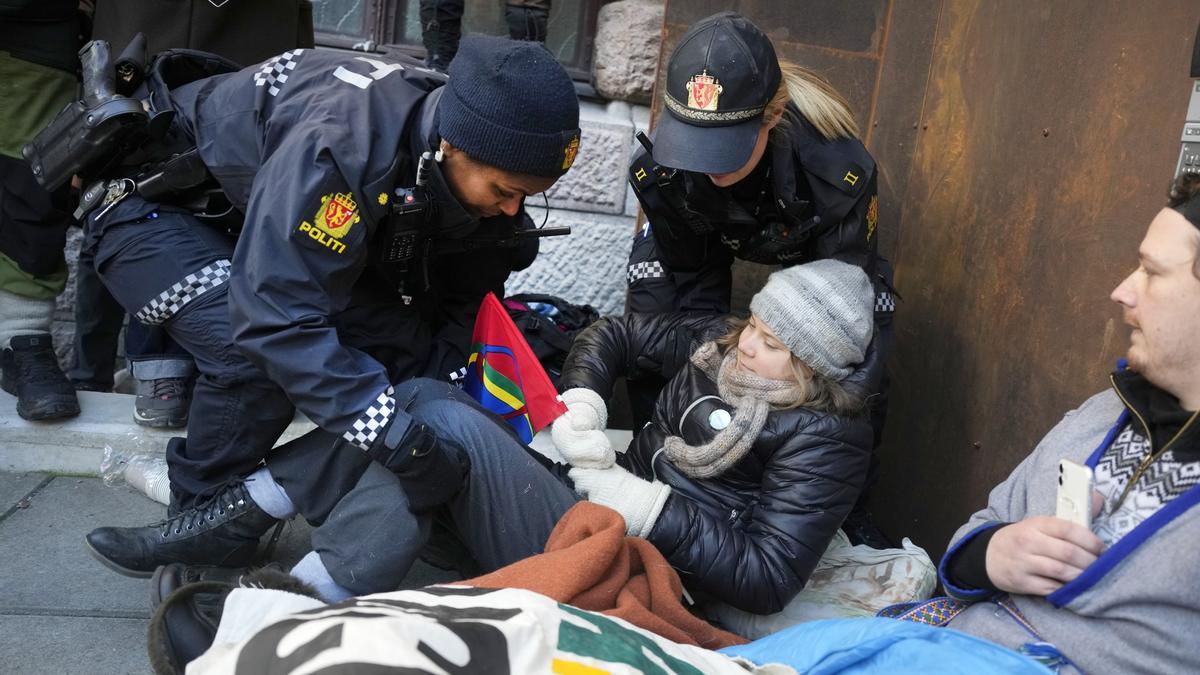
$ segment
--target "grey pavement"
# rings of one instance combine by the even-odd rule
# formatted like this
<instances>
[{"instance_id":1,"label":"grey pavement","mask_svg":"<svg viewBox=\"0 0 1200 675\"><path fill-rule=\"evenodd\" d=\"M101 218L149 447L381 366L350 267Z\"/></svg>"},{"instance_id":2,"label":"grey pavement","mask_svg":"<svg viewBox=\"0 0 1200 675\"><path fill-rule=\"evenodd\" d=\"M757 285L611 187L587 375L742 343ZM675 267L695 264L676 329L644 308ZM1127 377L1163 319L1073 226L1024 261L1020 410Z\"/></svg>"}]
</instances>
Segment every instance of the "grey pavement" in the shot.
<instances>
[{"instance_id":1,"label":"grey pavement","mask_svg":"<svg viewBox=\"0 0 1200 675\"><path fill-rule=\"evenodd\" d=\"M107 525L140 526L164 519L165 507L128 487L108 487L96 476L104 444L120 445L127 450L160 453L170 433L145 430L131 423L133 396L81 392L82 415L69 421L31 424L15 416L15 399L0 391L0 672L4 675L44 674L150 674L145 640L152 609L149 580L126 578L108 570L87 553L83 536L93 528ZM310 549L310 527L296 518L286 528L271 559L289 567ZM456 578L419 562L405 579L404 587L418 587ZM312 427L300 417L284 439Z\"/></svg>"},{"instance_id":2,"label":"grey pavement","mask_svg":"<svg viewBox=\"0 0 1200 675\"><path fill-rule=\"evenodd\" d=\"M0 671L7 675L42 674L142 674L151 672L146 652L146 637L151 609L149 580L126 578L108 570L86 553L83 536L93 528L105 525L144 525L165 517L165 507L127 487L107 487L99 478L33 473L0 472L0 623ZM287 526L271 559L289 567L309 550L310 528L297 518ZM403 587L418 587L457 578L419 562L406 579Z\"/></svg>"}]
</instances>

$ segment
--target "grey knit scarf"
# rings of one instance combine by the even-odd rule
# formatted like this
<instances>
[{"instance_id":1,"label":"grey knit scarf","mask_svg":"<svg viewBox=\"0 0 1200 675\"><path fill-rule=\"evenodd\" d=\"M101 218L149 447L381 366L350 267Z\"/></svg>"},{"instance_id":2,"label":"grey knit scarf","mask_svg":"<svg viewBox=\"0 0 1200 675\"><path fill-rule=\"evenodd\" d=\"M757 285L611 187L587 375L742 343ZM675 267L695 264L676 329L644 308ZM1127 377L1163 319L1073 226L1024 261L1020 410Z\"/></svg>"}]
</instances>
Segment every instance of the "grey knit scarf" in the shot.
<instances>
[{"instance_id":1,"label":"grey knit scarf","mask_svg":"<svg viewBox=\"0 0 1200 675\"><path fill-rule=\"evenodd\" d=\"M664 450L671 463L687 475L694 478L709 478L719 475L739 461L748 452L764 426L771 405L784 406L795 402L801 394L799 386L795 382L766 379L738 369L736 365L737 349L731 348L722 357L715 342L707 342L691 355L691 362L716 382L720 397L735 407L732 421L709 442L699 446L690 446L679 436L670 436L665 440Z\"/></svg>"}]
</instances>

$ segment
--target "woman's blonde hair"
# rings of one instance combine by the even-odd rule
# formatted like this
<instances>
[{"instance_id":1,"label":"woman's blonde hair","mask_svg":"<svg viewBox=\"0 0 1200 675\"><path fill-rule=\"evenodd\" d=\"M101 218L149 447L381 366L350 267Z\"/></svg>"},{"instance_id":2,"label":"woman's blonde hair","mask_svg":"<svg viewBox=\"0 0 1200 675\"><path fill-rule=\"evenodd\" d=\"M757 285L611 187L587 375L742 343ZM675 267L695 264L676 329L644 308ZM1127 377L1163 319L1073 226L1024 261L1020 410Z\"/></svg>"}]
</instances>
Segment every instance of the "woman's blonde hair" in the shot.
<instances>
[{"instance_id":1,"label":"woman's blonde hair","mask_svg":"<svg viewBox=\"0 0 1200 675\"><path fill-rule=\"evenodd\" d=\"M842 138L859 138L859 128L844 97L825 79L811 70L785 60L779 60L782 76L780 86L772 100L767 104L764 115L764 123L768 123L781 113L790 101L827 141ZM783 129L788 121L785 115L777 129Z\"/></svg>"},{"instance_id":2,"label":"woman's blonde hair","mask_svg":"<svg viewBox=\"0 0 1200 675\"><path fill-rule=\"evenodd\" d=\"M790 363L800 393L795 402L777 407L777 409L792 409L801 407L848 417L859 415L864 411L865 405L864 399L851 393L841 383L813 370L795 354L791 354ZM723 356L731 349L736 349L740 335L749 323L749 318L732 318L728 321L729 331L715 340Z\"/></svg>"}]
</instances>

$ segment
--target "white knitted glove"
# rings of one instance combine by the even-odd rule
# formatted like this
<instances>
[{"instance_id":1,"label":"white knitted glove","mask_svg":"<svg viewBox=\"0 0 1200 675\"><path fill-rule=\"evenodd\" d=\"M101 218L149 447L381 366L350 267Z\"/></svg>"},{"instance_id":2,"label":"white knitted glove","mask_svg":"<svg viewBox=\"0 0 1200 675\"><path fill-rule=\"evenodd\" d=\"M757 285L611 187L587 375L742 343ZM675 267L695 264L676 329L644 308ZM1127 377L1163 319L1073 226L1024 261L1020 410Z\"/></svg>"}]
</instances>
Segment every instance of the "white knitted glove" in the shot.
<instances>
[{"instance_id":1,"label":"white knitted glove","mask_svg":"<svg viewBox=\"0 0 1200 675\"><path fill-rule=\"evenodd\" d=\"M615 452L608 437L603 432L607 419L607 411L603 399L593 391L581 387L565 391L561 396L569 409L551 424L551 438L565 460L573 466L592 468L605 468L613 465L615 461Z\"/></svg>"},{"instance_id":2,"label":"white knitted glove","mask_svg":"<svg viewBox=\"0 0 1200 675\"><path fill-rule=\"evenodd\" d=\"M670 487L664 483L647 481L636 476L619 465L603 469L574 468L568 471L576 492L585 497L588 501L611 508L621 514L625 520L627 535L646 538L652 530L671 491Z\"/></svg>"},{"instance_id":3,"label":"white knitted glove","mask_svg":"<svg viewBox=\"0 0 1200 675\"><path fill-rule=\"evenodd\" d=\"M607 408L604 399L595 391L581 387L566 390L559 396L567 407L569 412L573 412L583 419L590 421L594 419L594 426L581 428L589 428L601 430L605 429L607 425Z\"/></svg>"}]
</instances>

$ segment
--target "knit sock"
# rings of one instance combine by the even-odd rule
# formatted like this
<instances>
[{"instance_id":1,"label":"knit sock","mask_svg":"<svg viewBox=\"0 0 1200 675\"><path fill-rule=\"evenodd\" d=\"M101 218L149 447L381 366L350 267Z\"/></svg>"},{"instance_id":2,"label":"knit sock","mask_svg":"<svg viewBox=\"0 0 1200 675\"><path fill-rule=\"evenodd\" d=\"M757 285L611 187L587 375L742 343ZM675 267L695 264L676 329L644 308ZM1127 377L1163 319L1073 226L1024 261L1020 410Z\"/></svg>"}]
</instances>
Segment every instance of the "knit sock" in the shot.
<instances>
[{"instance_id":1,"label":"knit sock","mask_svg":"<svg viewBox=\"0 0 1200 675\"><path fill-rule=\"evenodd\" d=\"M49 333L55 306L54 300L50 299L45 300L31 299L0 289L0 348L9 348L11 338L16 336Z\"/></svg>"},{"instance_id":2,"label":"knit sock","mask_svg":"<svg viewBox=\"0 0 1200 675\"><path fill-rule=\"evenodd\" d=\"M262 467L250 475L246 481L247 490L250 496L260 508L275 519L285 520L295 516L297 512L293 503L282 487L274 479L267 467Z\"/></svg>"},{"instance_id":3,"label":"knit sock","mask_svg":"<svg viewBox=\"0 0 1200 675\"><path fill-rule=\"evenodd\" d=\"M311 551L292 568L291 575L310 585L315 589L322 600L331 603L336 603L351 598L354 594L340 585L333 579L316 551Z\"/></svg>"}]
</instances>

